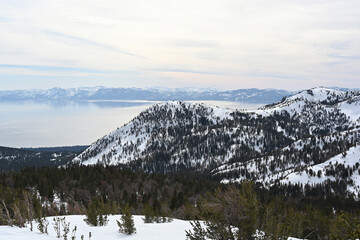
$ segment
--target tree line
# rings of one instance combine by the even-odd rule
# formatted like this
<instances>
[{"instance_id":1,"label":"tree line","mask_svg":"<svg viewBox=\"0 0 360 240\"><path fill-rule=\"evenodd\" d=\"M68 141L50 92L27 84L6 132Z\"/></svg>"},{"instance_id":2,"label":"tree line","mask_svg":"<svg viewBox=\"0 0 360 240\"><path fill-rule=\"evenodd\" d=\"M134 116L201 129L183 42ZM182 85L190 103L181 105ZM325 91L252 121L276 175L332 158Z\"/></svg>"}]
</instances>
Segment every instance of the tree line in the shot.
<instances>
[{"instance_id":1,"label":"tree line","mask_svg":"<svg viewBox=\"0 0 360 240\"><path fill-rule=\"evenodd\" d=\"M212 180L209 176L200 174L192 175L181 174L177 175L152 174L115 167L89 166L74 166L66 169L62 168L30 168L17 172L0 173L0 224L21 226L36 219L40 220L47 216L52 216L72 214L84 214L88 224L100 226L107 224L107 215L123 213L124 218L128 218L126 226L132 229L131 214L139 214L144 215L144 222L165 222L175 218L193 220L193 230L188 232L188 239L250 239L259 234L265 239L277 239L289 236L311 239L352 239L359 236L359 224L360 203L354 199L343 196L329 196L318 194L316 189L309 188L307 194L295 186L275 186L265 189L252 182L246 182L235 185L224 185ZM125 219L119 220L119 228L126 232Z\"/></svg>"}]
</instances>

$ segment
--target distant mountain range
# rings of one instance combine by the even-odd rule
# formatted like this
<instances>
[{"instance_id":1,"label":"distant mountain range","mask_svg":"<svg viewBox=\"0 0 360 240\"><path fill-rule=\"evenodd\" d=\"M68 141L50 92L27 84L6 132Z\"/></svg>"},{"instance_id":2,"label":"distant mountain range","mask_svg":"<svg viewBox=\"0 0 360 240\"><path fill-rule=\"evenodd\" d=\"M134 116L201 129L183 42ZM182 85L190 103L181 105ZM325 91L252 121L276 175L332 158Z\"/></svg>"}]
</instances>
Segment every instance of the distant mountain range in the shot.
<instances>
[{"instance_id":1,"label":"distant mountain range","mask_svg":"<svg viewBox=\"0 0 360 240\"><path fill-rule=\"evenodd\" d=\"M282 99L283 100L254 111L224 109L203 104L173 101L156 104L141 113L127 124L98 140L73 160L73 164L84 164L121 165L150 172L201 171L210 172L213 177L224 182L239 181L246 179L255 181L269 187L277 183L284 184L294 184L303 187L307 184L318 187L322 191L329 191L341 194L360 194L360 161L359 157L360 147L360 91L344 91L325 88L312 88Z\"/></svg>"},{"instance_id":2,"label":"distant mountain range","mask_svg":"<svg viewBox=\"0 0 360 240\"><path fill-rule=\"evenodd\" d=\"M96 87L81 87L79 88L64 89L62 88L54 88L46 90L32 89L34 90L16 90L0 91L0 101L24 101L28 100L41 101L69 101L124 100L136 100L159 101L192 101L202 100L205 101L228 101L259 104L268 104L280 101L283 98L298 93L295 91L290 91L279 89L260 89L254 88L223 91L209 88L118 88ZM331 89L343 91L357 91L360 89L350 89L333 87Z\"/></svg>"},{"instance_id":3,"label":"distant mountain range","mask_svg":"<svg viewBox=\"0 0 360 240\"><path fill-rule=\"evenodd\" d=\"M264 104L271 103L281 100L285 96L293 94L293 92L284 90L274 89L258 89L254 88L248 89L242 89L227 91L223 91L211 89L181 88L151 88L147 89L135 88L111 88L99 87L87 88L74 88L70 89L54 88L46 90L22 90L0 91L0 101L34 100L57 101L75 101L98 100L137 100L160 101L179 100L177 101L202 100L231 101L249 103L260 103Z\"/></svg>"}]
</instances>

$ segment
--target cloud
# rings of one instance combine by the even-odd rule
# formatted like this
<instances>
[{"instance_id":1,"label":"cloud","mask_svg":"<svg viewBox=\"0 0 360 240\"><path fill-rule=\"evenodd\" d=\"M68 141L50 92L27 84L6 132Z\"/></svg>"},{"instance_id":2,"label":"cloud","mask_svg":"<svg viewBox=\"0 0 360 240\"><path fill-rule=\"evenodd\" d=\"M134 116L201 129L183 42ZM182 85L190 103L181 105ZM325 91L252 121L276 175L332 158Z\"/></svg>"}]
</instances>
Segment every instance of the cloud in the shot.
<instances>
[{"instance_id":1,"label":"cloud","mask_svg":"<svg viewBox=\"0 0 360 240\"><path fill-rule=\"evenodd\" d=\"M30 2L23 0L0 2L0 62L2 71L16 75L21 69L33 74L56 74L60 77L66 74L85 74L93 83L97 77L100 85L132 85L138 87L151 86L155 84L170 87L176 83L177 87L193 85L199 87L217 87L221 84L225 88L257 87L300 88L319 85L327 85L326 81L347 87L359 87L360 25L360 0L339 1L335 0L291 1L274 0L270 2L266 0L243 1L235 0L222 1L218 0L178 1L157 0L151 1L140 0L126 1L105 0L101 1L39 0ZM110 78L101 78L98 74L111 74ZM4 81L1 87L6 88Z\"/></svg>"},{"instance_id":2,"label":"cloud","mask_svg":"<svg viewBox=\"0 0 360 240\"><path fill-rule=\"evenodd\" d=\"M78 72L97 73L104 73L106 72L94 69L78 68L70 67L52 66L48 66L42 65L44 66L36 65L22 65L4 64L0 64L0 68L6 68L13 69L11 68L18 69L26 69L44 72L54 71L61 72Z\"/></svg>"},{"instance_id":3,"label":"cloud","mask_svg":"<svg viewBox=\"0 0 360 240\"><path fill-rule=\"evenodd\" d=\"M332 58L344 59L349 60L360 60L360 55L346 55L332 54L327 55Z\"/></svg>"},{"instance_id":4,"label":"cloud","mask_svg":"<svg viewBox=\"0 0 360 240\"><path fill-rule=\"evenodd\" d=\"M11 18L0 16L0 22L10 22L11 20Z\"/></svg>"},{"instance_id":5,"label":"cloud","mask_svg":"<svg viewBox=\"0 0 360 240\"><path fill-rule=\"evenodd\" d=\"M209 41L203 40L205 41L200 41L185 39L175 39L173 40L169 40L165 43L163 44L167 44L169 46L176 47L195 48L217 48L221 47L221 44L217 41Z\"/></svg>"},{"instance_id":6,"label":"cloud","mask_svg":"<svg viewBox=\"0 0 360 240\"><path fill-rule=\"evenodd\" d=\"M119 53L125 55L138 58L144 59L148 59L148 58L131 53L117 49L117 48L112 46L87 39L79 37L68 35L61 33L49 30L45 30L44 33L51 36L60 41L70 44L82 45L83 44L91 46L99 47L107 50Z\"/></svg>"},{"instance_id":7,"label":"cloud","mask_svg":"<svg viewBox=\"0 0 360 240\"><path fill-rule=\"evenodd\" d=\"M193 70L185 69L154 69L149 71L159 72L176 73L190 73L195 74L212 75L222 75L220 76L227 75L231 75L227 73L218 72L204 71Z\"/></svg>"}]
</instances>

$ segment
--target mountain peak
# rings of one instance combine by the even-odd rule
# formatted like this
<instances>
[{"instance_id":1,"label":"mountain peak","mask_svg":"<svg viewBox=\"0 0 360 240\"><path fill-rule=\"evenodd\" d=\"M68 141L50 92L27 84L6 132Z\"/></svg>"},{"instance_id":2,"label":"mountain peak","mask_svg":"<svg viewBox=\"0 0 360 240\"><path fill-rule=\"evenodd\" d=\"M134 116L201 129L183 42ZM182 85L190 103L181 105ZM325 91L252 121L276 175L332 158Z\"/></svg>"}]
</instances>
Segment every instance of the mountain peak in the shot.
<instances>
[{"instance_id":1,"label":"mountain peak","mask_svg":"<svg viewBox=\"0 0 360 240\"><path fill-rule=\"evenodd\" d=\"M290 101L297 99L302 100L306 100L312 102L321 102L335 98L339 97L343 97L347 93L344 91L338 90L322 87L316 87L310 89L304 90L294 95L287 98Z\"/></svg>"}]
</instances>

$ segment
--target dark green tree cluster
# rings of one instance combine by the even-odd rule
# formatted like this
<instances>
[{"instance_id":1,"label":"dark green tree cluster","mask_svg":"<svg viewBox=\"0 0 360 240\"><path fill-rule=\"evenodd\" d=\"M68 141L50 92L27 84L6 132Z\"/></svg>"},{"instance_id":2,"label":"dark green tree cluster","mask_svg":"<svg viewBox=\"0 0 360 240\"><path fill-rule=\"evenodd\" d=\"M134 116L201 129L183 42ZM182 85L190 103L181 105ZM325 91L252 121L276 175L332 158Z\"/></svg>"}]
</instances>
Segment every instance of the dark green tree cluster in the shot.
<instances>
[{"instance_id":1,"label":"dark green tree cluster","mask_svg":"<svg viewBox=\"0 0 360 240\"><path fill-rule=\"evenodd\" d=\"M297 202L293 202L280 196L273 196L267 200L264 199L264 195L258 193L251 182L244 182L238 187L232 186L224 191L218 190L213 194L208 194L201 202L198 207L202 221L195 220L192 224L193 230L186 232L187 239L193 240L198 239L254 239L260 230L263 239L286 239L291 236L303 239L357 239L360 235L360 224L359 211L344 212L334 213L333 209L318 209L308 204Z\"/></svg>"},{"instance_id":2,"label":"dark green tree cluster","mask_svg":"<svg viewBox=\"0 0 360 240\"><path fill-rule=\"evenodd\" d=\"M151 206L147 203L146 203L143 208L143 213L144 217L143 219L144 223L155 223L153 222L160 223L170 222L172 221L172 217L170 217L171 213L170 212L166 212L165 207L160 208L162 207L161 206L157 207L156 205L152 206Z\"/></svg>"},{"instance_id":3,"label":"dark green tree cluster","mask_svg":"<svg viewBox=\"0 0 360 240\"><path fill-rule=\"evenodd\" d=\"M95 226L103 226L107 225L108 221L108 214L118 212L118 207L114 201L112 205L109 201L105 203L101 196L96 198L93 198L86 208L86 219L83 220L90 225Z\"/></svg>"},{"instance_id":4,"label":"dark green tree cluster","mask_svg":"<svg viewBox=\"0 0 360 240\"><path fill-rule=\"evenodd\" d=\"M128 204L136 214L143 214L145 206L151 206L155 221L171 220L171 217L182 218L192 218L196 213L191 211L198 198L208 190L212 191L219 184L202 175L193 176L189 175L173 175L151 174L114 167L90 166L74 166L66 168L29 168L16 172L0 172L0 195L7 207L11 219L19 215L17 209L19 202L23 197L21 189L33 189L33 194L38 196L38 206L42 206L42 216L52 216L68 214L87 214L87 220L89 224L96 225L106 222L102 217L108 214L118 214L120 208ZM54 203L55 193L61 202L60 206ZM0 217L0 224L7 224L6 217ZM7 212L4 208L0 213L5 216Z\"/></svg>"},{"instance_id":5,"label":"dark green tree cluster","mask_svg":"<svg viewBox=\"0 0 360 240\"><path fill-rule=\"evenodd\" d=\"M339 214L338 212L332 222L330 229L332 239L359 239L360 237L360 217L359 215L355 215L344 212L340 212Z\"/></svg>"},{"instance_id":6,"label":"dark green tree cluster","mask_svg":"<svg viewBox=\"0 0 360 240\"><path fill-rule=\"evenodd\" d=\"M206 239L252 239L258 226L258 222L259 208L260 204L251 182L247 182L242 184L240 189L233 187L228 188L225 193L219 189L212 195L209 194L201 203L199 206L201 215L205 220L204 229L198 221L192 224L194 228L193 232L189 231L186 234L189 239L197 239L198 236L206 236Z\"/></svg>"}]
</instances>

